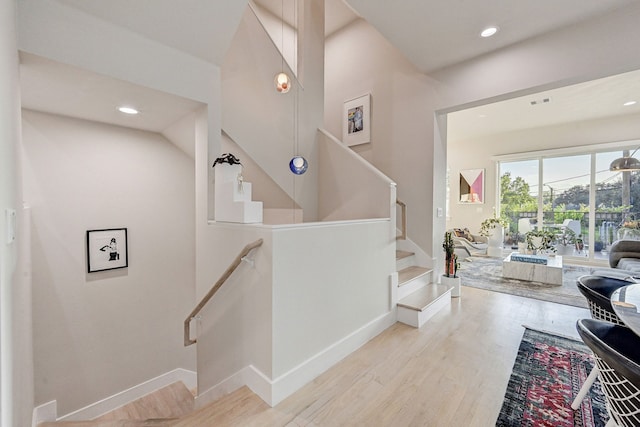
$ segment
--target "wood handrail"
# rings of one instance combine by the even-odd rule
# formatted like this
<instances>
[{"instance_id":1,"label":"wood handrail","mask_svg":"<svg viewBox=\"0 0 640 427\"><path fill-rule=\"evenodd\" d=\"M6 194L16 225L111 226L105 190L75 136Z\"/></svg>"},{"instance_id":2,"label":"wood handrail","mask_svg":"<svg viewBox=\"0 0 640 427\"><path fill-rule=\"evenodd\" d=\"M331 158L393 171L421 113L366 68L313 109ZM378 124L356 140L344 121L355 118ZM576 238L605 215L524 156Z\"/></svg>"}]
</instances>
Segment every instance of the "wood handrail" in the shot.
<instances>
[{"instance_id":1,"label":"wood handrail","mask_svg":"<svg viewBox=\"0 0 640 427\"><path fill-rule=\"evenodd\" d=\"M210 290L202 299L185 320L184 323L184 347L188 346L197 342L197 339L191 339L190 328L191 321L192 321L231 275L240 264L244 258L248 255L250 251L262 245L264 239L259 239L254 242L246 245L233 261L227 269Z\"/></svg>"},{"instance_id":2,"label":"wood handrail","mask_svg":"<svg viewBox=\"0 0 640 427\"><path fill-rule=\"evenodd\" d=\"M396 237L397 240L405 240L407 236L407 231L406 226L407 222L406 211L406 204L398 199L396 199L396 204L400 206L401 208L401 234L397 236Z\"/></svg>"}]
</instances>

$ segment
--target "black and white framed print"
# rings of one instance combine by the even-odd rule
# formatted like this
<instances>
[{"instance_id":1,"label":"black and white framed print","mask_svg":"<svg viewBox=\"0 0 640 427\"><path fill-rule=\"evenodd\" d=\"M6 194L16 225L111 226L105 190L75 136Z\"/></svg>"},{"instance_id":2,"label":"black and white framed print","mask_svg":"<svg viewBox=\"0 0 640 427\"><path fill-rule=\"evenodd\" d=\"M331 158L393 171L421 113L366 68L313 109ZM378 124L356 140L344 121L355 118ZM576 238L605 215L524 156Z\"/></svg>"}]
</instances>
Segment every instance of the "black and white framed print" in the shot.
<instances>
[{"instance_id":1,"label":"black and white framed print","mask_svg":"<svg viewBox=\"0 0 640 427\"><path fill-rule=\"evenodd\" d=\"M115 228L113 229L108 229L88 230L86 234L88 263L87 264L89 273L101 271L128 267L128 253L127 228Z\"/></svg>"}]
</instances>

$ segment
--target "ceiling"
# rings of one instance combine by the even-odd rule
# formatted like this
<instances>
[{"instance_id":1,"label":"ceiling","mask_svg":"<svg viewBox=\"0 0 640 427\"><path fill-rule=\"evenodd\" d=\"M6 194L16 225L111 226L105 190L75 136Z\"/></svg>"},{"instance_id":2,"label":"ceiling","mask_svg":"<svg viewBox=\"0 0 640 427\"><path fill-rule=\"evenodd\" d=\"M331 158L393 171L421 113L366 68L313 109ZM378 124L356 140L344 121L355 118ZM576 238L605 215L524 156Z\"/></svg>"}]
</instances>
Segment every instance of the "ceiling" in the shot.
<instances>
[{"instance_id":1,"label":"ceiling","mask_svg":"<svg viewBox=\"0 0 640 427\"><path fill-rule=\"evenodd\" d=\"M581 121L633 114L640 114L640 70L542 92L533 95L514 98L448 114L448 141L464 141L480 136ZM624 103L635 100L637 104L625 106Z\"/></svg>"},{"instance_id":2,"label":"ceiling","mask_svg":"<svg viewBox=\"0 0 640 427\"><path fill-rule=\"evenodd\" d=\"M421 70L427 73L545 33L633 3L637 0L502 0L489 0L482 2L467 0L405 0L391 4L386 0L326 0L325 36L330 35L362 17L371 23ZM148 130L159 131L200 106L198 103L29 55L21 55L22 104L28 108ZM211 63L220 64L247 3L239 0L49 0L61 7L91 15ZM468 130L491 131L500 123L524 127L540 126L557 120L577 120L633 111L629 109L620 111L620 100L631 85L637 89L638 76L629 74L618 79L610 78L604 87L595 82L541 94L552 99L550 103L538 106L537 111L549 113L533 116L529 98L488 105L485 112L471 111L457 113ZM117 104L134 101L144 112L133 119L114 111ZM256 0L277 17L282 12L283 0ZM477 36L479 32L487 24L498 25L501 29L496 36L485 40ZM531 120L523 124L521 118L530 116ZM603 94L610 99L603 103ZM598 96L595 105L592 96Z\"/></svg>"},{"instance_id":3,"label":"ceiling","mask_svg":"<svg viewBox=\"0 0 640 427\"><path fill-rule=\"evenodd\" d=\"M631 4L638 0L493 0L405 0L391 4L385 0L346 0L361 16L375 27L415 65L423 72L428 73L490 52L597 16ZM479 37L480 32L489 25L498 26L501 30L494 36L486 39Z\"/></svg>"},{"instance_id":4,"label":"ceiling","mask_svg":"<svg viewBox=\"0 0 640 427\"><path fill-rule=\"evenodd\" d=\"M203 105L197 102L161 92L50 60L34 55L20 52L20 71L22 104L24 108L77 118L156 132L160 132L180 118ZM121 113L116 109L120 106L134 106L140 111L139 115L134 116Z\"/></svg>"}]
</instances>

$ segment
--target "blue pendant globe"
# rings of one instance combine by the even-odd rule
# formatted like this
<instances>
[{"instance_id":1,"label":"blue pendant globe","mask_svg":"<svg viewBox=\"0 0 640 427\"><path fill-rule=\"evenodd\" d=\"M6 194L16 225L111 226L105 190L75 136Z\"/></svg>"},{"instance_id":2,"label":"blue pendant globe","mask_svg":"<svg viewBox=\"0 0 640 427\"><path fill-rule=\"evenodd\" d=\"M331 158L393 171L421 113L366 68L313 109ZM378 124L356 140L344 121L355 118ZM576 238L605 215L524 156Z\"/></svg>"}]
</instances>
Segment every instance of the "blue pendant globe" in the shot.
<instances>
[{"instance_id":1,"label":"blue pendant globe","mask_svg":"<svg viewBox=\"0 0 640 427\"><path fill-rule=\"evenodd\" d=\"M304 157L300 156L296 156L291 159L291 160L289 164L289 169L290 167L291 172L297 175L301 175L305 173L308 167L308 163L306 159Z\"/></svg>"}]
</instances>

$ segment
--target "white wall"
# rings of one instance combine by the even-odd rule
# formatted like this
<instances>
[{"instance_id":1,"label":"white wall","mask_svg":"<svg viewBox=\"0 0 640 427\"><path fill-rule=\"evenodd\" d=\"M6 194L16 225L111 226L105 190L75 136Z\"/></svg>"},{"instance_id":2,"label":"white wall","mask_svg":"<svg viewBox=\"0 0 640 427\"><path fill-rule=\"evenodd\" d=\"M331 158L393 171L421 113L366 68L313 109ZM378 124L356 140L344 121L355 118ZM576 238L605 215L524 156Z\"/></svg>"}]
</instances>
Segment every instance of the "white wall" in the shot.
<instances>
[{"instance_id":1,"label":"white wall","mask_svg":"<svg viewBox=\"0 0 640 427\"><path fill-rule=\"evenodd\" d=\"M268 228L218 223L204 229L202 238L211 244L207 264L201 266L200 298L208 292L244 247L262 237L264 243L249 254L249 258L255 260L255 266L243 262L225 283L201 312L201 318L197 323L198 394L210 395L212 389L250 365L270 378L272 371L272 237ZM244 379L240 379L233 389L245 384ZM225 242L224 245L213 245L214 242ZM218 395L214 391L213 398Z\"/></svg>"},{"instance_id":2,"label":"white wall","mask_svg":"<svg viewBox=\"0 0 640 427\"><path fill-rule=\"evenodd\" d=\"M447 228L457 227L462 228L467 227L473 232L478 233L482 221L493 214L492 209L498 203L496 190L497 186L496 163L491 156L522 152L552 149L640 139L640 114L578 122L491 135L480 136L471 140L449 141L447 156L451 174L450 213L451 219L447 221ZM483 167L486 171L485 182L486 187L485 192L486 201L484 205L472 205L458 204L459 196L459 188L457 178L461 169L474 169Z\"/></svg>"},{"instance_id":3,"label":"white wall","mask_svg":"<svg viewBox=\"0 0 640 427\"><path fill-rule=\"evenodd\" d=\"M391 311L390 275L395 271L395 240L389 237L387 220L357 223L321 223L305 228L282 228L273 232L273 379L284 376L299 365L329 349L340 341L369 323Z\"/></svg>"},{"instance_id":4,"label":"white wall","mask_svg":"<svg viewBox=\"0 0 640 427\"><path fill-rule=\"evenodd\" d=\"M192 160L163 137L157 134L24 110L23 118L25 200L32 206L32 226L35 372L36 405L57 399L60 416L177 368L195 369L194 349L184 349L182 339L182 322L195 303L194 165ZM128 227L129 268L87 274L85 239L87 229Z\"/></svg>"},{"instance_id":5,"label":"white wall","mask_svg":"<svg viewBox=\"0 0 640 427\"><path fill-rule=\"evenodd\" d=\"M441 102L439 102L438 84L420 72L370 25L361 19L328 37L326 42L325 61L326 84L325 97L325 128L336 137L341 138L343 102L367 93L371 93L372 126L371 143L352 147L358 153L397 183L397 197L407 204L408 236L432 257L433 251L432 219L434 215L433 194L433 157L434 111Z\"/></svg>"},{"instance_id":6,"label":"white wall","mask_svg":"<svg viewBox=\"0 0 640 427\"><path fill-rule=\"evenodd\" d=\"M319 218L323 221L347 220L373 218L390 218L395 221L396 198L395 193L395 183L381 173L339 141L324 132L319 132ZM394 231L396 222L392 222Z\"/></svg>"},{"instance_id":7,"label":"white wall","mask_svg":"<svg viewBox=\"0 0 640 427\"><path fill-rule=\"evenodd\" d=\"M222 128L238 145L242 147L261 168L265 170L278 185L304 209L304 221L314 221L317 217L317 165L316 130L322 126L323 108L322 100L324 83L323 48L324 2L319 0L305 2L304 12L306 21L301 39L300 72L304 74L304 87L294 82L290 91L285 94L277 93L273 82L276 74L282 70L282 60L278 51L252 11L248 7L222 66ZM308 160L310 167L304 175L296 176L289 171L288 162L296 152Z\"/></svg>"},{"instance_id":8,"label":"white wall","mask_svg":"<svg viewBox=\"0 0 640 427\"><path fill-rule=\"evenodd\" d=\"M0 350L0 426L16 426L29 425L33 403L33 394L31 308L31 286L28 262L28 242L24 233L25 217L22 212L22 195L20 174L21 134L18 56L16 41L16 1L11 0L0 2L0 74L3 78L0 82ZM16 226L16 240L7 244L8 239L6 209L15 210L17 215Z\"/></svg>"}]
</instances>

